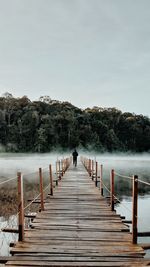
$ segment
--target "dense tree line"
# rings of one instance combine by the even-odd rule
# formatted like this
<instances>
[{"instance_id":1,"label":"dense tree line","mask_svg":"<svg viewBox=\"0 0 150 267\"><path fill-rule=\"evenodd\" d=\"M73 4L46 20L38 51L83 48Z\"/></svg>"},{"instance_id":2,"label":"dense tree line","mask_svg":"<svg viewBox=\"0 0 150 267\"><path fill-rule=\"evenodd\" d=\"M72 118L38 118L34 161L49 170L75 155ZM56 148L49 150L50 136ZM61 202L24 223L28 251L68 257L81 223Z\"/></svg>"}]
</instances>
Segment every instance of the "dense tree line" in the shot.
<instances>
[{"instance_id":1,"label":"dense tree line","mask_svg":"<svg viewBox=\"0 0 150 267\"><path fill-rule=\"evenodd\" d=\"M139 152L150 151L150 120L147 116L133 114L128 112L123 113L119 110L115 108L105 108L95 107L82 110L72 105L71 103L52 100L48 97L42 97L37 101L30 101L26 95L20 98L15 98L10 94L8 93L1 97L0 98L0 138L1 150L19 152L47 152L57 148L66 149L71 149L75 147L80 148L84 148L90 150L95 150L100 152L107 151L130 151Z\"/></svg>"}]
</instances>

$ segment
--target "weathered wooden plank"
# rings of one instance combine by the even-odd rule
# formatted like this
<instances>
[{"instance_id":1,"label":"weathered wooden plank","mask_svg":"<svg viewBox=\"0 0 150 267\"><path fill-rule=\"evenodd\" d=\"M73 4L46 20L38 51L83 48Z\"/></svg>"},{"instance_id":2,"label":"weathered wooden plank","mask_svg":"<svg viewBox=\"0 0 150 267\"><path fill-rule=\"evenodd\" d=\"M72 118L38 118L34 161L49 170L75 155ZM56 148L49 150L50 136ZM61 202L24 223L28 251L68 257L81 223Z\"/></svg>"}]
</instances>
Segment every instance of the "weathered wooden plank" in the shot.
<instances>
[{"instance_id":1,"label":"weathered wooden plank","mask_svg":"<svg viewBox=\"0 0 150 267\"><path fill-rule=\"evenodd\" d=\"M75 244L68 244L68 245L64 243L54 245L52 244L47 245L49 246L38 244L40 245L35 245L33 244L29 246L29 245L26 246L25 244L20 247L15 246L17 247L11 249L11 253L18 253L23 251L28 253L30 252L35 253L39 252L46 253L55 252L53 251L62 252L73 250L80 251L86 251L88 250L94 252L98 251L100 253L109 253L110 251L110 255L113 255L113 253L117 253L130 252L132 249L132 252L144 253L143 249L139 247L125 246L117 246L117 245L113 247L111 246L97 246L91 247L90 242L89 244L81 245L77 242L75 246Z\"/></svg>"},{"instance_id":2,"label":"weathered wooden plank","mask_svg":"<svg viewBox=\"0 0 150 267\"><path fill-rule=\"evenodd\" d=\"M30 261L47 261L51 262L53 261L58 262L62 261L69 262L75 261L82 262L86 261L95 262L122 262L124 261L124 257L115 257L93 256L81 256L83 255L77 256L73 254L71 255L61 255L63 254L51 255L51 256L44 254L46 255L35 255L35 256L31 254L20 254L21 257L15 256L11 257L11 261ZM131 260L134 262L147 262L149 260L141 258L129 257L127 255L126 260L126 262L130 262ZM10 257L4 257L2 259L4 258L4 262L10 260Z\"/></svg>"},{"instance_id":3,"label":"weathered wooden plank","mask_svg":"<svg viewBox=\"0 0 150 267\"><path fill-rule=\"evenodd\" d=\"M62 248L69 247L70 245L70 249L72 247L76 249L76 245L78 245L78 248L89 248L89 246L92 246L91 250L97 248L100 252L110 249L111 247L113 248L109 251L119 250L117 251L126 249L127 250L132 248L132 251L142 251L143 253L143 249L139 246L131 246L133 245L129 242L122 242L118 241L118 242L113 241L107 242L96 240L98 241L86 240L81 240L77 239L71 240L67 239L51 240L41 240L39 239L37 243L35 242L27 242L22 244L18 243L16 245L14 249L11 250L13 251L20 248L22 249L23 247L29 249L31 248L34 249L38 248L41 243L44 250L53 248L52 249L57 246L58 247ZM42 247L41 250L42 252ZM103 243L103 247L102 245Z\"/></svg>"},{"instance_id":4,"label":"weathered wooden plank","mask_svg":"<svg viewBox=\"0 0 150 267\"><path fill-rule=\"evenodd\" d=\"M95 242L95 244L102 245L104 244L104 247L108 242L111 243L116 242L120 242L126 244L130 244L131 242L131 240L129 239L124 239L122 240L118 238L117 239L113 238L111 238L111 237L106 240L105 238L98 239L97 237L97 239L91 238L85 237L87 238L79 238L79 241L82 242ZM34 237L28 238L25 240L29 243L39 243L37 242L42 243L47 242L47 240L51 240L51 242L64 241L62 242L69 241L67 242L71 241L74 242L76 241L74 237L70 238L72 237L67 238L63 237L59 237L53 238L55 237L50 237L50 236L46 238L44 235L43 238L44 241L41 241L42 237L41 238L41 239ZM145 247L149 247L149 244L142 244L142 247L147 246Z\"/></svg>"},{"instance_id":5,"label":"weathered wooden plank","mask_svg":"<svg viewBox=\"0 0 150 267\"><path fill-rule=\"evenodd\" d=\"M17 262L22 261L26 262L30 260L31 261L43 261L54 262L52 261L58 262L62 261L63 262L74 262L72 261L83 262L87 261L90 262L124 262L124 258L118 257L107 257L91 256L93 257L87 256L74 256L76 255L64 256L58 255L48 256L34 256L29 254L25 255L27 256L21 255L21 257L15 256L11 257L11 262ZM132 258L132 262L134 262L141 263L139 262L145 263L149 262L145 259L143 261L143 258L135 259L137 258ZM9 260L10 257L5 257L3 262L4 263ZM131 262L131 258L127 257L126 260L126 262Z\"/></svg>"},{"instance_id":6,"label":"weathered wooden plank","mask_svg":"<svg viewBox=\"0 0 150 267\"><path fill-rule=\"evenodd\" d=\"M26 266L56 266L76 266L74 267L85 266L83 267L88 266L90 267L95 266L101 266L106 267L111 266L109 267L126 266L130 266L132 267L137 266L141 267L147 266L149 262L148 261L143 263L141 262L134 262L134 264L131 260L131 262L109 262L109 266L107 262L91 262L89 261L79 262L75 260L71 262L66 262L62 261L58 262L54 261L55 262L37 261L28 261L22 262L18 261L12 262L14 261L9 261L9 262L5 264L10 267L19 266L25 267Z\"/></svg>"},{"instance_id":7,"label":"weathered wooden plank","mask_svg":"<svg viewBox=\"0 0 150 267\"><path fill-rule=\"evenodd\" d=\"M0 256L0 264L2 264L3 262L3 264L7 262L10 258L11 257L5 256Z\"/></svg>"}]
</instances>

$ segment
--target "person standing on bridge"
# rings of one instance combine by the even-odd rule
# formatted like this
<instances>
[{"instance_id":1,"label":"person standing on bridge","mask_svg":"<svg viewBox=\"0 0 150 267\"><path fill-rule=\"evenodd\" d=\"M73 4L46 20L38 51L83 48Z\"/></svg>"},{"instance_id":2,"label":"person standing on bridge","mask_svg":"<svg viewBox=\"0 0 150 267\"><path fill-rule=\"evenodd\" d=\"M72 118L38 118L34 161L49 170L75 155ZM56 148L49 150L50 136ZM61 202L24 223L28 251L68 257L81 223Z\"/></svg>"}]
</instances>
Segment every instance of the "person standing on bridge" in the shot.
<instances>
[{"instance_id":1,"label":"person standing on bridge","mask_svg":"<svg viewBox=\"0 0 150 267\"><path fill-rule=\"evenodd\" d=\"M77 165L77 161L78 153L76 150L75 148L72 154L73 158L73 164L76 168Z\"/></svg>"}]
</instances>

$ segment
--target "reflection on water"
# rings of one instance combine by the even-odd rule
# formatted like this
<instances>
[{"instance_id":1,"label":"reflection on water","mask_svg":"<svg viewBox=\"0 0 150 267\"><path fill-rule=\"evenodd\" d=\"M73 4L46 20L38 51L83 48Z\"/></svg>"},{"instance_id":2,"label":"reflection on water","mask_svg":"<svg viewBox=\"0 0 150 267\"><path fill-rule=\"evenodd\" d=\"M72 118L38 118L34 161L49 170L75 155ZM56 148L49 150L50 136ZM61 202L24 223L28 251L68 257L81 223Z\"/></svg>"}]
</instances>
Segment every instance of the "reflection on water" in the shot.
<instances>
[{"instance_id":1,"label":"reflection on water","mask_svg":"<svg viewBox=\"0 0 150 267\"><path fill-rule=\"evenodd\" d=\"M150 224L149 226L150 218L149 208L150 206L150 195L146 195L143 197L139 197L138 200L138 231L141 232L146 231L150 231ZM116 209L117 213L122 215L126 217L127 220L132 220L132 198L124 198L121 203L116 205Z\"/></svg>"},{"instance_id":2,"label":"reflection on water","mask_svg":"<svg viewBox=\"0 0 150 267\"><path fill-rule=\"evenodd\" d=\"M139 195L138 202L138 232L146 232L146 231L150 232L150 224L149 226L150 218L150 214L149 210L150 204L150 195L146 195L142 197L140 196ZM132 198L130 197L125 197L120 204L117 204L115 208L116 208L117 214L119 214L126 217L126 220L132 220ZM150 237L138 237L138 243L149 243L150 245ZM150 250L147 250L146 253L146 257L150 257ZM130 226L130 231L131 229L131 223Z\"/></svg>"},{"instance_id":3,"label":"reflection on water","mask_svg":"<svg viewBox=\"0 0 150 267\"><path fill-rule=\"evenodd\" d=\"M17 234L7 233L0 231L0 256L9 256L9 246L11 242L16 242L18 240L18 236ZM17 228L17 218L16 216L12 216L8 219L1 217L0 218L0 229L7 228Z\"/></svg>"}]
</instances>

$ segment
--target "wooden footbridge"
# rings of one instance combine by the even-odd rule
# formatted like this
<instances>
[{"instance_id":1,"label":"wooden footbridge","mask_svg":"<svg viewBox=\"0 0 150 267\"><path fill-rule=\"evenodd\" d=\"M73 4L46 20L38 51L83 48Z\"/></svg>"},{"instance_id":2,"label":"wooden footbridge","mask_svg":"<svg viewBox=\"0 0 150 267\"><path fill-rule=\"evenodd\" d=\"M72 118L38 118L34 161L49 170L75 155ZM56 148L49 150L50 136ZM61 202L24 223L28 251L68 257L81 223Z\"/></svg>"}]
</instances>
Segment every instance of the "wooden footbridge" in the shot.
<instances>
[{"instance_id":1,"label":"wooden footbridge","mask_svg":"<svg viewBox=\"0 0 150 267\"><path fill-rule=\"evenodd\" d=\"M111 211L108 201L104 197L100 195L100 190L95 185L91 178L86 171L83 164L79 163L77 167L70 165L67 171L59 182L58 186L54 190L54 195L48 195L44 202L44 210L38 213L32 223L32 228L25 231L24 241L19 241L11 249L12 255L5 265L10 267L23 266L62 266L73 266L115 266L146 266L150 265L150 260L144 258L144 250L138 245L132 243L132 236L127 225L123 223L121 216L117 215L115 211Z\"/></svg>"}]
</instances>

